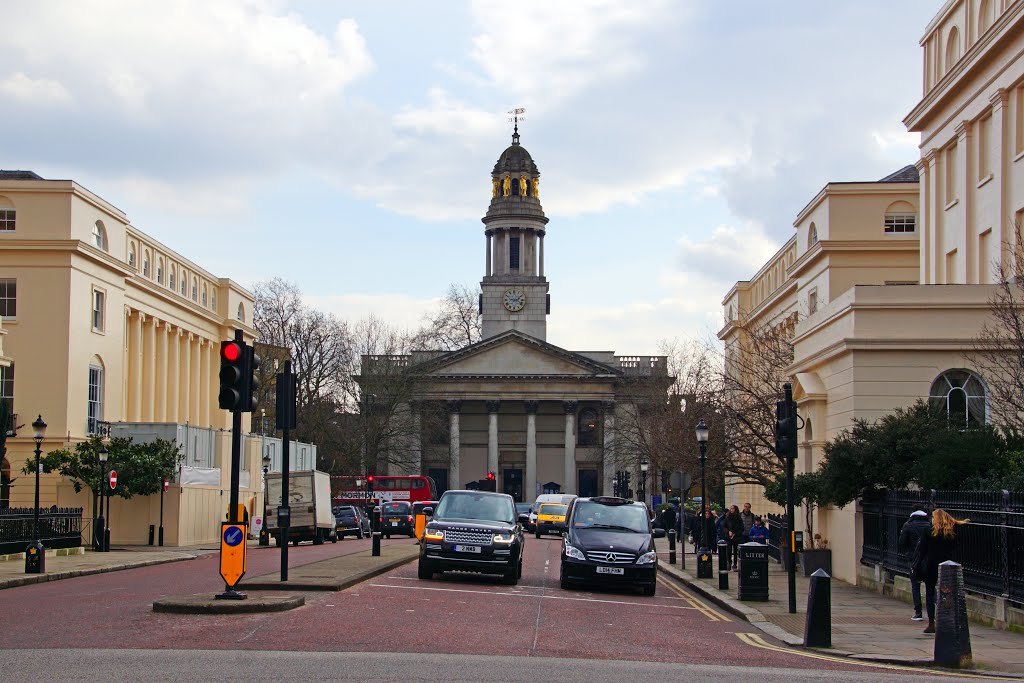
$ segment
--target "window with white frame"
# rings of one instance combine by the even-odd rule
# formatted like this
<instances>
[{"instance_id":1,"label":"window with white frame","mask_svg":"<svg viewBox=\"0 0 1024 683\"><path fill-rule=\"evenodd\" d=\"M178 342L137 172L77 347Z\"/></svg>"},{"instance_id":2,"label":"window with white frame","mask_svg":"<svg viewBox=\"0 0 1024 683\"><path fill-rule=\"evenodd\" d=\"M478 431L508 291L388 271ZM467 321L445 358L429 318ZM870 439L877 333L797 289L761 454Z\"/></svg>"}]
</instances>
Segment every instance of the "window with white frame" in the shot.
<instances>
[{"instance_id":1,"label":"window with white frame","mask_svg":"<svg viewBox=\"0 0 1024 683\"><path fill-rule=\"evenodd\" d=\"M100 289L94 288L92 294L92 330L96 332L104 332L105 328L105 292Z\"/></svg>"},{"instance_id":2,"label":"window with white frame","mask_svg":"<svg viewBox=\"0 0 1024 683\"><path fill-rule=\"evenodd\" d=\"M88 380L87 433L91 435L99 432L99 423L103 421L104 372L101 365L90 364L88 371Z\"/></svg>"},{"instance_id":3,"label":"window with white frame","mask_svg":"<svg viewBox=\"0 0 1024 683\"><path fill-rule=\"evenodd\" d=\"M134 244L129 245L128 262L128 266L134 268L136 265L136 250Z\"/></svg>"},{"instance_id":4,"label":"window with white frame","mask_svg":"<svg viewBox=\"0 0 1024 683\"><path fill-rule=\"evenodd\" d=\"M94 223L92 234L94 246L105 251L107 250L107 236L104 224L98 220Z\"/></svg>"},{"instance_id":5,"label":"window with white frame","mask_svg":"<svg viewBox=\"0 0 1024 683\"><path fill-rule=\"evenodd\" d=\"M175 268L172 266L170 270L169 276L168 287L174 292L176 284L175 274Z\"/></svg>"},{"instance_id":6,"label":"window with white frame","mask_svg":"<svg viewBox=\"0 0 1024 683\"><path fill-rule=\"evenodd\" d=\"M818 235L815 223L813 221L809 227L807 243L808 248L812 247L812 246L818 242Z\"/></svg>"},{"instance_id":7,"label":"window with white frame","mask_svg":"<svg viewBox=\"0 0 1024 683\"><path fill-rule=\"evenodd\" d=\"M916 213L886 213L884 220L884 232L891 234L903 234L916 232Z\"/></svg>"},{"instance_id":8,"label":"window with white frame","mask_svg":"<svg viewBox=\"0 0 1024 683\"><path fill-rule=\"evenodd\" d=\"M216 309L217 307L217 298L216 289L213 289L211 293L211 308Z\"/></svg>"},{"instance_id":9,"label":"window with white frame","mask_svg":"<svg viewBox=\"0 0 1024 683\"><path fill-rule=\"evenodd\" d=\"M15 279L0 279L0 317L7 319L11 319L16 318L16 310L17 296L16 298L17 282Z\"/></svg>"},{"instance_id":10,"label":"window with white frame","mask_svg":"<svg viewBox=\"0 0 1024 683\"><path fill-rule=\"evenodd\" d=\"M0 231L14 231L16 224L16 210L13 208L8 208L0 207Z\"/></svg>"},{"instance_id":11,"label":"window with white frame","mask_svg":"<svg viewBox=\"0 0 1024 683\"><path fill-rule=\"evenodd\" d=\"M181 277L181 283L180 292L182 296L187 296L187 275L183 270Z\"/></svg>"},{"instance_id":12,"label":"window with white frame","mask_svg":"<svg viewBox=\"0 0 1024 683\"><path fill-rule=\"evenodd\" d=\"M981 426L987 423L987 399L985 386L980 378L972 372L962 369L951 369L943 373L933 382L929 395L929 401L933 408L944 411L949 419L964 423L964 427Z\"/></svg>"},{"instance_id":13,"label":"window with white frame","mask_svg":"<svg viewBox=\"0 0 1024 683\"><path fill-rule=\"evenodd\" d=\"M237 320L244 323L245 321L245 314L244 305L241 303L239 303L237 311Z\"/></svg>"},{"instance_id":14,"label":"window with white frame","mask_svg":"<svg viewBox=\"0 0 1024 683\"><path fill-rule=\"evenodd\" d=\"M817 312L818 306L818 296L817 289L811 289L808 295L808 314L812 315Z\"/></svg>"},{"instance_id":15,"label":"window with white frame","mask_svg":"<svg viewBox=\"0 0 1024 683\"><path fill-rule=\"evenodd\" d=\"M207 304L207 289L206 284L203 284L202 288L201 303L204 308Z\"/></svg>"},{"instance_id":16,"label":"window with white frame","mask_svg":"<svg viewBox=\"0 0 1024 683\"><path fill-rule=\"evenodd\" d=\"M191 297L193 301L197 301L198 289L198 282L197 278L193 277L192 282L191 293Z\"/></svg>"},{"instance_id":17,"label":"window with white frame","mask_svg":"<svg viewBox=\"0 0 1024 683\"><path fill-rule=\"evenodd\" d=\"M148 251L146 251L143 258L143 265L142 272L143 276L148 278L150 274L150 255Z\"/></svg>"},{"instance_id":18,"label":"window with white frame","mask_svg":"<svg viewBox=\"0 0 1024 683\"><path fill-rule=\"evenodd\" d=\"M157 283L163 285L163 269L164 263L162 258L160 258L157 263L156 278Z\"/></svg>"},{"instance_id":19,"label":"window with white frame","mask_svg":"<svg viewBox=\"0 0 1024 683\"><path fill-rule=\"evenodd\" d=\"M15 367L13 363L6 367L0 366L0 400L7 403L9 413L13 413L14 403L14 373ZM7 431L9 436L15 425L6 425ZM0 427L6 427L1 424Z\"/></svg>"}]
</instances>

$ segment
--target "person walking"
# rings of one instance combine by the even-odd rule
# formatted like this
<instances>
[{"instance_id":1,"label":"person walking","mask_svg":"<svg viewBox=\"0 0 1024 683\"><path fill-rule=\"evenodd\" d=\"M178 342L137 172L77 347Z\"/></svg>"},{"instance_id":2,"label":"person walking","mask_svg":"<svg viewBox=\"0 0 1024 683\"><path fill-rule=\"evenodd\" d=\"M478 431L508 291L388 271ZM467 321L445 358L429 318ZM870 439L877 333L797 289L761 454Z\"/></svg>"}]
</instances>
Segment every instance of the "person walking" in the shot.
<instances>
[{"instance_id":1,"label":"person walking","mask_svg":"<svg viewBox=\"0 0 1024 683\"><path fill-rule=\"evenodd\" d=\"M755 517L751 510L751 505L749 502L744 504L742 512L740 513L744 528L743 537L743 542L750 540L750 531L754 525Z\"/></svg>"},{"instance_id":2,"label":"person walking","mask_svg":"<svg viewBox=\"0 0 1024 683\"><path fill-rule=\"evenodd\" d=\"M756 516L754 522L754 526L750 529L749 538L750 541L764 544L768 544L770 537L769 529L765 526L763 518L760 516Z\"/></svg>"},{"instance_id":3,"label":"person walking","mask_svg":"<svg viewBox=\"0 0 1024 683\"><path fill-rule=\"evenodd\" d=\"M910 516L901 529L898 541L898 550L908 559L910 566L910 576L914 613L912 617L912 621L923 621L923 615L921 593L921 584L923 577L922 550L922 543L925 536L931 533L931 523L928 515L923 505L916 504Z\"/></svg>"},{"instance_id":4,"label":"person walking","mask_svg":"<svg viewBox=\"0 0 1024 683\"><path fill-rule=\"evenodd\" d=\"M674 508L671 504L662 511L662 525L666 532L676 529L676 513Z\"/></svg>"},{"instance_id":5,"label":"person walking","mask_svg":"<svg viewBox=\"0 0 1024 683\"><path fill-rule=\"evenodd\" d=\"M930 634L935 633L936 586L940 564L953 558L955 547L956 526L968 524L969 519L959 520L937 507L932 513L931 531L923 537L921 545L922 562L924 569L924 578L926 590L926 606L928 617L928 624L923 633Z\"/></svg>"},{"instance_id":6,"label":"person walking","mask_svg":"<svg viewBox=\"0 0 1024 683\"><path fill-rule=\"evenodd\" d=\"M731 564L731 569L738 570L738 547L744 535L744 526L740 511L737 505L732 505L729 510L725 515L724 524L726 539L728 543L728 551L727 564Z\"/></svg>"},{"instance_id":7,"label":"person walking","mask_svg":"<svg viewBox=\"0 0 1024 683\"><path fill-rule=\"evenodd\" d=\"M727 537L725 527L725 514L718 514L716 510L715 515L715 537L714 546L717 551L717 542L723 540L728 540Z\"/></svg>"}]
</instances>

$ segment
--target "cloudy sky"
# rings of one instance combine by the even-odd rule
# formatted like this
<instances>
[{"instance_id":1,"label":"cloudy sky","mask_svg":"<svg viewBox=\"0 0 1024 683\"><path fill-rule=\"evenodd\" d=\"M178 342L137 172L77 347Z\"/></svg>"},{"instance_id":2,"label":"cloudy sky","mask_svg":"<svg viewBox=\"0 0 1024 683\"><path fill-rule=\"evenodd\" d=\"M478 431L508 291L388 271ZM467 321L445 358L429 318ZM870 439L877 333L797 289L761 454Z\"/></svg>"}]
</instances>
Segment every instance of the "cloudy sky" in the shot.
<instances>
[{"instance_id":1,"label":"cloudy sky","mask_svg":"<svg viewBox=\"0 0 1024 683\"><path fill-rule=\"evenodd\" d=\"M72 178L125 211L135 225L213 272L248 285L277 275L297 283L310 302L353 321L373 312L399 326L414 326L453 282L475 286L485 270L482 217L490 198L489 172L512 134L505 111L525 106L522 140L542 170L542 202L549 219L545 266L552 297L548 341L571 349L655 354L660 339L709 336L721 325L721 298L735 280L747 278L791 235L794 216L828 180L874 180L917 159L917 140L900 123L921 96L920 36L942 0L762 1L630 0L363 2L328 0L181 0L165 3L126 0L4 3L4 40L0 42L0 169L30 169L47 178Z\"/></svg>"}]
</instances>

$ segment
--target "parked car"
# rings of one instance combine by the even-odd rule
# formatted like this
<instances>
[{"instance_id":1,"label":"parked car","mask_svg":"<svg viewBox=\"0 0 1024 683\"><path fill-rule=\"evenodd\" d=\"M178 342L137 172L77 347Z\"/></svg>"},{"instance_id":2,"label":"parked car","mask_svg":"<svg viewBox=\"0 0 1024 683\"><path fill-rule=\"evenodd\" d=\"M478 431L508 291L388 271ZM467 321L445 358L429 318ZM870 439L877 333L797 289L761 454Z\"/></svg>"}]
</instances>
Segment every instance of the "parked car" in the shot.
<instances>
[{"instance_id":1,"label":"parked car","mask_svg":"<svg viewBox=\"0 0 1024 683\"><path fill-rule=\"evenodd\" d=\"M420 546L418 573L419 579L431 579L435 573L447 571L463 571L502 575L506 584L516 585L522 573L522 556L524 541L521 521L526 517L517 515L512 497L506 494L464 490L451 490L443 494L424 533Z\"/></svg>"},{"instance_id":2,"label":"parked car","mask_svg":"<svg viewBox=\"0 0 1024 683\"><path fill-rule=\"evenodd\" d=\"M641 587L645 595L655 596L658 561L654 538L665 536L662 529L653 530L646 506L622 498L602 497L578 498L571 507L561 555L560 584L562 588L569 588L575 584L598 584Z\"/></svg>"},{"instance_id":3,"label":"parked car","mask_svg":"<svg viewBox=\"0 0 1024 683\"><path fill-rule=\"evenodd\" d=\"M337 506L333 509L336 520L336 531L339 538L343 538L350 535L361 539L370 535L370 520L361 509L355 506Z\"/></svg>"},{"instance_id":4,"label":"parked car","mask_svg":"<svg viewBox=\"0 0 1024 683\"><path fill-rule=\"evenodd\" d=\"M384 537L389 538L394 534L403 534L411 538L415 537L414 522L412 504L406 501L394 501L381 504L381 532Z\"/></svg>"}]
</instances>

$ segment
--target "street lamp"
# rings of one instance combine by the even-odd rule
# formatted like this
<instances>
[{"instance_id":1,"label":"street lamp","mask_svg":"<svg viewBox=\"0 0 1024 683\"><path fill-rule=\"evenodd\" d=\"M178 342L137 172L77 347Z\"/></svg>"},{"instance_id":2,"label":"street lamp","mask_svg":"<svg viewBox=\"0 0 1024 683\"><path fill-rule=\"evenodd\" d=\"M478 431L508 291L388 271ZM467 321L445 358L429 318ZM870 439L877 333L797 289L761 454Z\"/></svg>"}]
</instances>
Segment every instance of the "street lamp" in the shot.
<instances>
[{"instance_id":1,"label":"street lamp","mask_svg":"<svg viewBox=\"0 0 1024 683\"><path fill-rule=\"evenodd\" d=\"M646 484L647 474L649 467L649 460L644 456L639 462L641 476L640 487L640 499L646 506Z\"/></svg>"},{"instance_id":2,"label":"street lamp","mask_svg":"<svg viewBox=\"0 0 1024 683\"><path fill-rule=\"evenodd\" d=\"M33 524L33 540L26 550L25 573L45 574L45 549L40 539L39 528L39 492L40 486L39 477L41 450L41 445L44 438L47 425L40 416L32 423L33 433L33 438L35 442L35 490Z\"/></svg>"},{"instance_id":3,"label":"street lamp","mask_svg":"<svg viewBox=\"0 0 1024 683\"><path fill-rule=\"evenodd\" d=\"M701 547L698 552L701 558L709 552L707 542L708 538L707 515L706 479L705 472L707 444L709 434L709 430L703 419L700 419L695 428L696 437L699 447L700 452L699 459L701 471L701 492L702 496L701 513L700 517L701 521ZM711 568L709 561L708 566L709 573Z\"/></svg>"},{"instance_id":4,"label":"street lamp","mask_svg":"<svg viewBox=\"0 0 1024 683\"><path fill-rule=\"evenodd\" d=\"M110 453L104 444L100 449L98 455L101 466L100 493L100 515L97 521L97 525L99 529L99 545L98 552L107 552L106 539L106 513L104 509L104 504L107 498L106 492L107 486L106 464Z\"/></svg>"},{"instance_id":5,"label":"street lamp","mask_svg":"<svg viewBox=\"0 0 1024 683\"><path fill-rule=\"evenodd\" d=\"M267 477L271 463L271 456L265 451L262 461L263 468L264 496L263 517L260 532L259 541L259 545L264 546L269 546L269 536L267 532L267 516L269 492L269 483Z\"/></svg>"}]
</instances>

